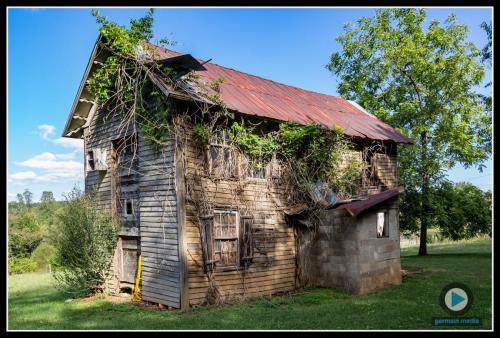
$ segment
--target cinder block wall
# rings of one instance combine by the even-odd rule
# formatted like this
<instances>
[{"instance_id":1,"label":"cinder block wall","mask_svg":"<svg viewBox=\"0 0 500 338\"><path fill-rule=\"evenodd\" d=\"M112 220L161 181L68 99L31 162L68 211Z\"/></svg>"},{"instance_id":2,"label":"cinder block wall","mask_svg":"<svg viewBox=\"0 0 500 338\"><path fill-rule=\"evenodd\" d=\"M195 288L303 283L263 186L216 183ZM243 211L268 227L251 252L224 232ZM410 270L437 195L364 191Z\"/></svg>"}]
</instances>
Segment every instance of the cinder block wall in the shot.
<instances>
[{"instance_id":1,"label":"cinder block wall","mask_svg":"<svg viewBox=\"0 0 500 338\"><path fill-rule=\"evenodd\" d=\"M319 227L316 236L304 232L298 245L301 247L299 263L303 284L325 287L337 287L355 294L363 294L401 283L398 205L397 200L377 206L363 213L357 217L351 217L345 209L325 211L323 225ZM383 238L377 238L376 228L378 211L388 211L389 223L389 237Z\"/></svg>"}]
</instances>

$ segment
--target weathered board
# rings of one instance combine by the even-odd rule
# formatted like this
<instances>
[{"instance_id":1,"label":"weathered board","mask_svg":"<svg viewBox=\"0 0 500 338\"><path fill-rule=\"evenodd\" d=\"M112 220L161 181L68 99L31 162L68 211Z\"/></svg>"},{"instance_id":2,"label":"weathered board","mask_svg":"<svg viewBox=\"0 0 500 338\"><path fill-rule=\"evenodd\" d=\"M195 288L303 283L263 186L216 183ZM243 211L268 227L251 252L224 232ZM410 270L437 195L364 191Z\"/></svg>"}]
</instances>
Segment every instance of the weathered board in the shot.
<instances>
[{"instance_id":1,"label":"weathered board","mask_svg":"<svg viewBox=\"0 0 500 338\"><path fill-rule=\"evenodd\" d=\"M139 186L140 198L141 249L143 270L142 271L142 299L148 301L159 303L177 308L180 308L181 289L179 252L178 221L174 155L174 144L172 140L163 148L158 150L140 138L139 143L139 171L140 175Z\"/></svg>"}]
</instances>

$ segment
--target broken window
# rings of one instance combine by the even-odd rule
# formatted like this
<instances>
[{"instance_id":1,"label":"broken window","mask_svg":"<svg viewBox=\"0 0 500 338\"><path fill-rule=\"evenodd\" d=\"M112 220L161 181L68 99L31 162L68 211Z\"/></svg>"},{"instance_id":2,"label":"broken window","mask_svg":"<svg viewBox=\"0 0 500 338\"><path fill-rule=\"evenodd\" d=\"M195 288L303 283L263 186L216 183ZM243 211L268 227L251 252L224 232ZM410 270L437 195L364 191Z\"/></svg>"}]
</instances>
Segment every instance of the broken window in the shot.
<instances>
[{"instance_id":1,"label":"broken window","mask_svg":"<svg viewBox=\"0 0 500 338\"><path fill-rule=\"evenodd\" d=\"M87 152L87 160L88 170L95 170L94 154L95 153L91 150Z\"/></svg>"},{"instance_id":2,"label":"broken window","mask_svg":"<svg viewBox=\"0 0 500 338\"><path fill-rule=\"evenodd\" d=\"M235 266L239 266L239 247L238 242L239 236L239 224L238 213L235 211L214 210L213 235L213 259L218 267L222 267Z\"/></svg>"},{"instance_id":3,"label":"broken window","mask_svg":"<svg viewBox=\"0 0 500 338\"><path fill-rule=\"evenodd\" d=\"M235 149L230 143L230 138L227 130L222 129L214 132L208 150L208 155L206 157L208 161L208 169L210 174L216 177L228 178L238 176L237 163L237 155Z\"/></svg>"},{"instance_id":4,"label":"broken window","mask_svg":"<svg viewBox=\"0 0 500 338\"><path fill-rule=\"evenodd\" d=\"M107 149L103 148L94 148L87 151L86 159L87 163L87 171L98 170L107 170Z\"/></svg>"},{"instance_id":5,"label":"broken window","mask_svg":"<svg viewBox=\"0 0 500 338\"><path fill-rule=\"evenodd\" d=\"M388 216L386 211L382 212L378 212L377 215L377 238L380 238L389 237L389 227Z\"/></svg>"},{"instance_id":6,"label":"broken window","mask_svg":"<svg viewBox=\"0 0 500 338\"><path fill-rule=\"evenodd\" d=\"M124 216L129 216L134 214L133 209L133 200L131 199L122 199L121 202L121 204Z\"/></svg>"},{"instance_id":7,"label":"broken window","mask_svg":"<svg viewBox=\"0 0 500 338\"><path fill-rule=\"evenodd\" d=\"M246 173L247 177L263 179L267 178L266 177L266 169L267 165L266 163L262 157L256 157L258 158L249 159L247 160Z\"/></svg>"},{"instance_id":8,"label":"broken window","mask_svg":"<svg viewBox=\"0 0 500 338\"><path fill-rule=\"evenodd\" d=\"M211 216L207 215L202 217L202 238L204 238L203 249L205 252L205 264L204 268L205 272L212 271L215 269L228 270L234 269L240 266L247 268L252 262L254 250L253 229L253 216L249 215L240 216L239 212L232 210L228 210L221 209L214 210Z\"/></svg>"}]
</instances>

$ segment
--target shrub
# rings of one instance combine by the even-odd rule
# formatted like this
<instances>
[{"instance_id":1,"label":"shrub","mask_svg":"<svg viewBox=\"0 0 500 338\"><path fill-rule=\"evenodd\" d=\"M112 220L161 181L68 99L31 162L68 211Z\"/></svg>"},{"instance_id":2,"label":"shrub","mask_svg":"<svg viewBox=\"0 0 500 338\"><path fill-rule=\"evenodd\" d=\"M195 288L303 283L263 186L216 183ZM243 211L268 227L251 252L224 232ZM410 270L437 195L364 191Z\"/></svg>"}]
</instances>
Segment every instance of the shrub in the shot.
<instances>
[{"instance_id":1,"label":"shrub","mask_svg":"<svg viewBox=\"0 0 500 338\"><path fill-rule=\"evenodd\" d=\"M42 241L45 233L43 229L38 222L34 213L30 212L23 212L10 222L9 227L9 247L14 257L21 258L29 257L30 255Z\"/></svg>"},{"instance_id":2,"label":"shrub","mask_svg":"<svg viewBox=\"0 0 500 338\"><path fill-rule=\"evenodd\" d=\"M92 197L74 188L66 197L64 206L58 214L58 231L54 239L57 252L54 264L54 276L59 287L86 294L102 290L105 282L109 277L112 260L117 241L116 224L109 212L98 211Z\"/></svg>"},{"instance_id":3,"label":"shrub","mask_svg":"<svg viewBox=\"0 0 500 338\"><path fill-rule=\"evenodd\" d=\"M37 268L37 263L30 258L17 258L9 257L9 274L18 274L22 273L35 271Z\"/></svg>"},{"instance_id":4,"label":"shrub","mask_svg":"<svg viewBox=\"0 0 500 338\"><path fill-rule=\"evenodd\" d=\"M37 263L37 268L41 270L47 270L48 264L52 264L56 256L57 251L55 247L46 242L42 242L33 252L30 258Z\"/></svg>"}]
</instances>

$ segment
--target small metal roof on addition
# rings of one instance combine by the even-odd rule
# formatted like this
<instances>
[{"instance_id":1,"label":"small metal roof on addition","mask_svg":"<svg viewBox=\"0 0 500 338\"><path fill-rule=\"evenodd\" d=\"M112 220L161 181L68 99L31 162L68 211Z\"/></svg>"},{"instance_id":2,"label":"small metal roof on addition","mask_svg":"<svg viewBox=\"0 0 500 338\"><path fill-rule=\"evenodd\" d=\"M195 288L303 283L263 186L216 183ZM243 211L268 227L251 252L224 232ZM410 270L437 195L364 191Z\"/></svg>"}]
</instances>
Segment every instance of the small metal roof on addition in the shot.
<instances>
[{"instance_id":1,"label":"small metal roof on addition","mask_svg":"<svg viewBox=\"0 0 500 338\"><path fill-rule=\"evenodd\" d=\"M366 199L356 201L336 206L334 209L346 209L350 215L354 217L358 215L364 211L379 204L384 202L399 195L403 190L402 188L394 188L389 190L376 194L368 196Z\"/></svg>"},{"instance_id":2,"label":"small metal roof on addition","mask_svg":"<svg viewBox=\"0 0 500 338\"><path fill-rule=\"evenodd\" d=\"M309 91L224 67L211 62L204 62L198 59L203 67L194 67L194 71L202 82L209 83L220 78L224 80L219 86L220 90L219 95L229 109L247 115L251 115L281 121L294 121L301 124L316 122L330 129L333 125L343 128L346 134L353 137L366 138L376 140L389 140L398 143L414 143L411 139L407 138L392 127L367 112L358 105L339 97ZM90 105L83 106L89 101L83 97L90 94L81 86L62 136L73 137L80 137L83 122L74 121L80 117L87 118L91 109ZM149 44L154 51L155 58L164 62L169 58L178 59L183 56L190 56ZM82 83L86 81L94 62L95 52L95 47Z\"/></svg>"}]
</instances>

